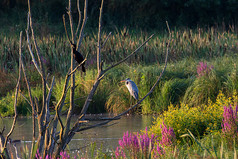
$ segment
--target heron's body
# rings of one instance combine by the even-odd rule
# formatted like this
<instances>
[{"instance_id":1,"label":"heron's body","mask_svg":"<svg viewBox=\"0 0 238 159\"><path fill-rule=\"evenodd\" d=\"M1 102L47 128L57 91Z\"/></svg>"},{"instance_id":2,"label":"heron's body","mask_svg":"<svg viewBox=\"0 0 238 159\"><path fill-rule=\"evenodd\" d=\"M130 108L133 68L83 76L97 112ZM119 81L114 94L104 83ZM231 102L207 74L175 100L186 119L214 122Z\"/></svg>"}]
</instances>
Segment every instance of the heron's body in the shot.
<instances>
[{"instance_id":1,"label":"heron's body","mask_svg":"<svg viewBox=\"0 0 238 159\"><path fill-rule=\"evenodd\" d=\"M73 50L74 59L80 64L84 59L84 58L81 53L79 53L76 49L76 45L74 44L72 44ZM82 65L82 71L85 72L86 72L85 65L84 67L85 61Z\"/></svg>"},{"instance_id":2,"label":"heron's body","mask_svg":"<svg viewBox=\"0 0 238 159\"><path fill-rule=\"evenodd\" d=\"M139 98L139 91L136 85L133 81L128 78L126 80L122 80L125 81L125 84L128 89L131 96L133 96L137 101Z\"/></svg>"}]
</instances>

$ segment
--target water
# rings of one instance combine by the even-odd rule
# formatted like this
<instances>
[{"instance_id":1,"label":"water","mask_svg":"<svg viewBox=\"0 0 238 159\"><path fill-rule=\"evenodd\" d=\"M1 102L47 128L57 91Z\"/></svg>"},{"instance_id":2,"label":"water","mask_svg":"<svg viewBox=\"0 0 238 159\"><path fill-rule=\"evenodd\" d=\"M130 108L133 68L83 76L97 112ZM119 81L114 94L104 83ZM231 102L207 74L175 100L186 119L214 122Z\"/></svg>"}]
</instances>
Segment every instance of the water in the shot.
<instances>
[{"instance_id":1,"label":"water","mask_svg":"<svg viewBox=\"0 0 238 159\"><path fill-rule=\"evenodd\" d=\"M105 126L94 128L89 130L83 131L75 135L68 147L68 149L72 152L78 151L82 152L86 150L84 149L89 147L91 143L96 143L97 147L101 147L101 144L104 151L105 150L110 150L115 149L118 145L118 141L123 135L123 133L127 131L131 132L135 132L146 129L145 128L145 127L149 127L152 123L154 119L153 115L147 116L134 115L131 115L127 116L123 116L120 120L116 120L109 123L110 126ZM23 118L18 118L15 129L11 137L14 140L21 140L22 142L20 143L30 143L32 139L32 120L31 118L21 117ZM11 127L11 126L13 119L11 118L4 118L3 121L6 128L5 132L6 134ZM18 148L25 144L17 144ZM3 124L1 120L0 125L1 130ZM63 121L65 120L65 117L62 117ZM77 119L75 117L73 120ZM97 117L97 115L95 116L93 117Z\"/></svg>"}]
</instances>

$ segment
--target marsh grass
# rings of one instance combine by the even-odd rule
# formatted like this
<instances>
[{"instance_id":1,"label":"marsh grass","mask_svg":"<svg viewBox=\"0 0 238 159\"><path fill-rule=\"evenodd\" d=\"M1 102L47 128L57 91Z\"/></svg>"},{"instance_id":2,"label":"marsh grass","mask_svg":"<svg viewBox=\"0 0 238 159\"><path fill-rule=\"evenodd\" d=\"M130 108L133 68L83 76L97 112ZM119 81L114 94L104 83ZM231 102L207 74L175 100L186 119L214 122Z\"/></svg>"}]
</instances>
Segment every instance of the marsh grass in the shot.
<instances>
[{"instance_id":1,"label":"marsh grass","mask_svg":"<svg viewBox=\"0 0 238 159\"><path fill-rule=\"evenodd\" d=\"M222 31L217 28L212 28L206 29L198 28L194 30L185 29L171 32L173 40L171 45L170 56L170 60L174 61L178 61L184 58L209 59L216 57L221 57L225 55L236 55L238 48L237 46L238 38L233 30ZM70 47L65 36L56 36L47 34L47 36L40 35L37 40L39 46L42 51L42 57L46 59L46 65L50 73L56 73L65 74L68 69L68 61L70 61ZM123 29L114 31L108 42L102 50L102 59L108 64L120 60L131 52L150 35L146 32L134 32L125 28ZM137 54L130 59L128 63L152 64L156 62L163 63L164 53L166 50L166 43L169 37L166 32L163 32L158 34ZM0 35L0 55L1 59L0 64L1 68L7 71L11 70L16 71L18 59L18 36L10 36ZM96 53L96 46L97 34L93 31L85 37L80 51L84 56L89 53L88 67L95 65ZM23 37L23 50L27 51L26 39ZM26 53L22 53L27 64L30 63L30 57L26 57ZM106 39L107 33L103 31L102 35L102 39Z\"/></svg>"},{"instance_id":2,"label":"marsh grass","mask_svg":"<svg viewBox=\"0 0 238 159\"><path fill-rule=\"evenodd\" d=\"M169 63L166 71L158 86L153 93L145 100L141 103L141 107L137 111L144 114L160 113L168 109L168 105L172 104L176 105L182 101L194 106L208 103L208 98L214 102L220 89L227 95L231 95L233 91L237 91L238 84L237 75L237 49L238 38L233 30L222 31L213 28L205 29L199 28L195 30L186 30L171 31L173 39L170 50ZM168 36L165 32L157 35L140 51L123 65L117 67L109 72L102 82L94 97L90 107L92 113L109 111L118 112L127 108L130 104L130 97L125 86L118 81L129 77L136 83L139 89L139 97L144 96L150 89L162 70L164 57ZM50 76L55 76L59 79L53 92L56 101L52 101L53 105L60 98L64 77L69 68L70 54L70 47L66 42L67 38L49 35L47 36L41 36L37 39L42 53L42 60ZM126 56L138 46L149 34L145 32L133 32L126 28L113 32L108 42L102 50L102 54L104 61L104 65L108 66ZM87 70L86 75L80 73L80 69L76 75L76 85L75 102L77 106L75 112L79 112L83 104L96 76L96 43L97 35L93 31L90 35L85 37L80 52L84 55L89 54L86 66ZM0 35L0 55L1 59L0 64L2 77L1 80L1 89L7 91L1 91L2 100L9 97L3 92L10 92L14 87L14 81L16 73L18 69L18 36L11 36L11 37ZM28 75L32 87L37 87L41 78L37 74L29 56L27 56L27 47L25 39L23 41L23 58L28 71ZM202 61L214 67L207 76L198 78L197 73L197 65ZM21 85L21 91L24 92L25 88L24 80ZM106 39L107 33L102 33L102 39ZM65 110L67 110L68 97L67 96Z\"/></svg>"},{"instance_id":3,"label":"marsh grass","mask_svg":"<svg viewBox=\"0 0 238 159\"><path fill-rule=\"evenodd\" d=\"M196 68L200 61L197 60L187 59L174 63L170 62L165 73L158 86L150 96L140 104L140 107L133 112L145 114L152 114L154 113L159 114L167 110L170 104L178 105L182 102L189 105L190 107L195 106L200 107L205 104L208 104L209 100L214 102L220 90L227 96L232 96L233 92L237 90L237 70L236 63L237 57L233 56L221 57L207 62L210 66L211 64L215 67L208 75L200 77L197 76ZM90 106L89 113L101 113L106 112L119 113L132 105L135 101L130 95L124 83L120 83L120 81L129 77L135 82L139 90L139 99L149 91L157 77L159 76L163 65L153 64L155 65L127 65L127 64L115 68L109 72L107 76L103 80L96 93ZM97 75L96 69L87 69L87 74L82 74L80 68L76 75L75 104L76 104L75 113L79 113L81 109ZM64 79L63 77L59 77L52 94L53 97L51 106L53 110L55 104L61 96L61 92L63 87ZM34 88L35 93L39 98L42 91L36 91L39 86L36 82L41 78L35 73L34 68L29 67L29 75L31 84ZM1 98L0 101L3 105L2 112L10 111L9 115L13 113L10 109L11 105L7 106L5 100L10 101L12 94L10 93L6 96ZM69 94L68 94L65 101L65 106L62 111L66 112L69 104ZM19 100L19 109L25 107L23 106L28 103ZM24 80L21 89L24 93ZM9 107L9 110L4 108Z\"/></svg>"}]
</instances>

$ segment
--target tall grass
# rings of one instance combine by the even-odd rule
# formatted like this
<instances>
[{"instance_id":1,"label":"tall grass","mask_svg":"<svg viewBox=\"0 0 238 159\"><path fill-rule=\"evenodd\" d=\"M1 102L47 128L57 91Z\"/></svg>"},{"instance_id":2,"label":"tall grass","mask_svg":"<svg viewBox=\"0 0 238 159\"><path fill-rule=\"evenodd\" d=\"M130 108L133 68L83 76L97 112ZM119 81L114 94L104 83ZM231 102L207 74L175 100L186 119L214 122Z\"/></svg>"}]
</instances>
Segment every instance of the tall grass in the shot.
<instances>
[{"instance_id":1,"label":"tall grass","mask_svg":"<svg viewBox=\"0 0 238 159\"><path fill-rule=\"evenodd\" d=\"M233 56L229 57L222 57L209 61L207 61L208 65L212 65L214 67L208 75L199 77L197 73L197 67L200 61L196 60L187 59L174 63L169 63L166 72L158 85L152 94L145 100L141 103L139 108L135 110L137 113L148 114L152 114L154 113L159 114L167 110L170 104L178 105L182 102L190 106L196 106L200 107L205 104L209 104L209 100L214 103L220 90L228 97L233 95L233 91L237 91L237 72L236 63L237 57ZM108 112L119 113L132 105L135 101L130 95L124 83L120 83L120 81L127 78L131 78L136 84L139 90L139 100L149 91L156 79L160 74L163 65L154 64L156 65L122 65L117 67L110 71L106 77L102 81L94 97L89 110L89 113L97 113ZM76 107L74 111L75 113L79 113L92 86L93 82L97 75L96 69L88 69L86 74L81 74L81 70L76 73L76 78L75 101ZM61 96L61 92L63 87L64 79L59 77L53 90L52 109ZM31 84L37 88L33 90L37 90L38 86L37 81L40 77L33 72L37 71L32 71L29 75ZM10 100L13 93L8 92L10 94L0 99L0 103L5 107L3 100ZM69 93L66 98L64 110L65 112L67 110L69 103ZM24 80L21 89L24 94ZM21 105L21 100L19 100L19 105ZM40 95L41 91L36 94ZM28 103L24 102L23 106ZM8 106L10 109L11 105Z\"/></svg>"},{"instance_id":2,"label":"tall grass","mask_svg":"<svg viewBox=\"0 0 238 159\"><path fill-rule=\"evenodd\" d=\"M233 92L238 90L237 77L237 49L238 38L232 30L220 32L219 30L213 28L205 29L198 28L197 30L184 30L172 31L172 35L173 39L170 50L169 63L166 71L158 86L151 95L142 102L140 107L137 111L144 114L160 113L168 109L168 105L173 104L178 104L182 101L189 104L190 106L194 106L208 103L208 98L214 102L220 89L227 95L231 96ZM137 85L139 89L139 96L142 97L147 93L159 75L163 66L164 54L168 37L165 33L157 35L139 52L124 64L110 71L108 75L104 78L95 95L90 107L92 113L110 111L117 113L127 108L131 105L130 96L125 86L118 81L130 77ZM57 76L58 80L54 91L54 96L57 102L60 96L64 79L63 78L69 68L70 54L70 47L65 37L49 36L41 36L37 39L39 46L42 51L42 60L50 76ZM139 45L149 34L145 32L135 33L125 28L125 29L115 31L101 52L106 66L125 57ZM86 66L87 70L86 75L76 74L76 105L78 106L74 112L78 112L82 106L96 76L96 70L94 69L96 65L96 42L97 36L94 32L84 38L80 52L84 55L89 54ZM2 77L1 80L1 90L8 90L0 94L2 98L9 92L14 88L14 81L18 65L18 58L17 37L8 37L0 35L0 55L1 59L0 64ZM36 71L29 56L25 39L23 41L23 57L28 73L32 87L37 87L40 82L40 76L35 73ZM198 77L197 71L197 67L201 61L213 66L213 68L206 76ZM22 80L21 89L24 93L25 86ZM106 39L106 33L102 33L102 39ZM68 96L65 102L69 102ZM67 111L67 103L65 109Z\"/></svg>"},{"instance_id":3,"label":"tall grass","mask_svg":"<svg viewBox=\"0 0 238 159\"><path fill-rule=\"evenodd\" d=\"M170 60L174 61L178 61L184 58L197 58L209 59L215 57L221 57L225 55L236 55L238 48L237 49L238 38L233 30L221 31L218 29L211 28L207 29L197 28L199 29L191 30L187 29L185 30L171 31L173 40L171 44L170 55ZM42 55L45 59L48 70L52 73L59 73L61 74L66 72L69 66L68 64L70 60L70 47L67 41L66 37L51 35L43 36L39 35L37 40L39 46L42 51ZM148 32L139 32L135 33L125 28L126 29L114 31L108 42L102 50L102 57L107 64L120 60L132 51L148 37ZM155 36L141 51L128 61L130 63L151 64L156 62L163 63L164 52L166 51L166 43L168 39L168 34L165 32L154 35ZM8 71L11 70L15 71L17 67L18 55L17 56L18 50L18 37L14 36L8 37L9 36L0 35L0 56L2 60L0 62L0 67ZM84 55L89 54L89 58L87 64L88 67L94 66L96 57L96 45L97 35L95 31L84 38L80 52ZM28 65L31 60L29 56L27 56L27 50L26 39L23 39L24 59ZM102 39L106 38L107 34L104 32L102 35Z\"/></svg>"}]
</instances>

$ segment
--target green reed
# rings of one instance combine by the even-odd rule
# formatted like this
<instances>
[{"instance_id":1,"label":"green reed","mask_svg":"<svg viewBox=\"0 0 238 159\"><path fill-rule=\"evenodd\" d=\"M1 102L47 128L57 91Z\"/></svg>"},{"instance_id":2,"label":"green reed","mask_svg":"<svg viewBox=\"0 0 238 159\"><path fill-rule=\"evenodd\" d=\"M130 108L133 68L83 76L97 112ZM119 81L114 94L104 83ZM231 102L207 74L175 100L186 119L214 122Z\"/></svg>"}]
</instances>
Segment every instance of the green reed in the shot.
<instances>
[{"instance_id":1,"label":"green reed","mask_svg":"<svg viewBox=\"0 0 238 159\"><path fill-rule=\"evenodd\" d=\"M237 49L238 38L234 31L222 31L212 28L204 30L199 28L196 30L180 30L171 32L172 38L171 46L169 56L169 63L166 71L158 86L153 93L141 104L141 108L138 111L144 114L161 112L167 109L170 103L176 104L182 101L195 105L207 102L207 96L212 100L216 97L218 91L222 90L231 95L233 91L238 89L237 84ZM162 70L168 36L165 32L156 34L154 38L143 48L135 55L124 64L110 71L100 85L93 99L91 112L99 112L108 111L119 112L127 108L131 103L129 93L124 85L118 82L129 77L137 84L140 91L140 97L144 96L149 90ZM60 37L49 35L46 37L41 36L37 38L44 64L50 76L57 76L58 80L54 92L54 97L58 100L64 78L62 80L69 68L70 54L70 47L65 36ZM149 35L147 32L132 32L125 28L124 29L115 31L111 36L102 51L102 58L105 63L105 67L124 58L140 45ZM3 75L1 79L1 90L8 90L6 91L1 91L1 98L14 88L18 69L18 36L12 37L2 36L0 39L0 68L0 74ZM87 70L87 75L76 74L76 81L77 85L76 92L77 105L80 110L97 74L96 69L96 47L97 35L94 31L84 38L80 52L84 55L89 53L86 66ZM40 83L40 78L32 63L28 51L26 41L26 36L23 39L23 59L28 71L28 76L31 83L32 87L37 87ZM197 78L197 66L200 61L206 61L215 67L210 76L203 80ZM106 38L107 34L103 32L102 37L102 41ZM23 80L21 90L24 91L24 82ZM69 101L66 97L66 103Z\"/></svg>"},{"instance_id":2,"label":"green reed","mask_svg":"<svg viewBox=\"0 0 238 159\"><path fill-rule=\"evenodd\" d=\"M230 30L226 31L222 31L213 28L205 29L198 28L194 30L185 29L185 30L172 31L171 34L173 40L171 44L169 59L173 61L178 61L186 57L197 58L203 58L207 59L227 55L231 55L237 53L238 47L237 49L238 38L235 31ZM42 54L46 61L46 66L51 73L56 73L63 74L69 69L70 53L70 47L65 36L57 36L51 35L43 36L39 35L37 40ZM114 31L106 44L102 50L102 59L108 64L118 61L129 54L145 40L150 34L146 32L139 32L135 33L125 28L123 29ZM168 33L165 32L161 33L156 33L155 37L133 57L127 61L129 63L140 63L145 64L162 63L165 54L168 37ZM1 69L16 71L18 58L18 36L11 36L11 37L0 35L0 55L1 59L0 64ZM84 56L88 53L89 54L87 63L87 67L94 66L96 59L96 51L97 35L95 31L84 38L80 51ZM27 50L26 37L23 40L23 54L25 62L29 64L31 60ZM102 41L106 39L107 33L102 33Z\"/></svg>"}]
</instances>

